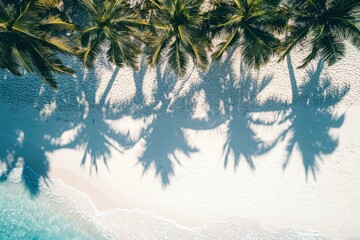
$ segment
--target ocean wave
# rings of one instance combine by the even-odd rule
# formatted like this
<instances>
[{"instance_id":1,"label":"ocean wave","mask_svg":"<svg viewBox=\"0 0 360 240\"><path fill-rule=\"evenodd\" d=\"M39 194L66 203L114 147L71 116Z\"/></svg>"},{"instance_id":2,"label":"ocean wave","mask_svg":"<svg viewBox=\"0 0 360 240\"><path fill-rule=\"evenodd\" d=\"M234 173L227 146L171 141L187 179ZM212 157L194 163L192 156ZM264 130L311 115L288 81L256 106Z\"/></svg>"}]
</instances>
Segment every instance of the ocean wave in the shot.
<instances>
[{"instance_id":1,"label":"ocean wave","mask_svg":"<svg viewBox=\"0 0 360 240\"><path fill-rule=\"evenodd\" d=\"M68 215L71 217L71 221L77 223L76 227L83 229L91 229L93 234L103 239L184 239L188 240L193 239L205 240L216 239L271 240L327 240L331 239L310 231L302 231L290 228L281 230L276 232L263 228L254 221L248 218L230 218L226 221L208 224L201 227L185 227L173 221L159 216L155 213L143 211L139 209L126 209L118 208L106 211L99 211L89 197L84 193L72 187L65 184L59 179L53 179L48 182L42 182L40 186L40 200L45 207L44 211L50 208L54 211L60 212L65 219L64 220L69 221ZM21 181L19 177L20 171L15 171L10 178L11 184L19 187ZM12 190L9 194L19 194ZM39 212L35 214L43 214Z\"/></svg>"}]
</instances>

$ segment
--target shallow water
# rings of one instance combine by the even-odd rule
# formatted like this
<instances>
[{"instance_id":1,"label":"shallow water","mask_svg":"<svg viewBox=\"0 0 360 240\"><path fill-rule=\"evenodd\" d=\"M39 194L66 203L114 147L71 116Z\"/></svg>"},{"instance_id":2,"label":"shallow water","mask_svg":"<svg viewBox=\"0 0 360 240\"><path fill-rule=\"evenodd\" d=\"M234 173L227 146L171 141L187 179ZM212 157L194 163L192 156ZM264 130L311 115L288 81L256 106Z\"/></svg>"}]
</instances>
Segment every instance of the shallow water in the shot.
<instances>
[{"instance_id":1,"label":"shallow water","mask_svg":"<svg viewBox=\"0 0 360 240\"><path fill-rule=\"evenodd\" d=\"M76 239L80 240L91 239L99 239L103 238L95 227L78 214L70 211L66 211L66 206L62 206L60 202L52 201L50 196L45 193L41 193L38 197L31 197L28 191L22 185L10 182L4 182L0 184L0 239L4 240L9 239L13 240L22 239L51 239L55 240L62 239Z\"/></svg>"},{"instance_id":2,"label":"shallow water","mask_svg":"<svg viewBox=\"0 0 360 240\"><path fill-rule=\"evenodd\" d=\"M0 239L4 240L31 239L50 239L54 240L67 239L75 239L79 240L90 239L212 239L224 239L263 240L267 239L278 240L286 239L299 240L322 240L329 239L315 233L291 229L287 229L276 232L265 230L249 219L233 219L228 221L211 224L198 228L186 228L174 222L140 210L116 209L105 212L98 212L93 204L85 194L65 185L59 180L52 180L50 188L42 183L40 193L35 197L30 195L23 185L9 181L0 183Z\"/></svg>"}]
</instances>

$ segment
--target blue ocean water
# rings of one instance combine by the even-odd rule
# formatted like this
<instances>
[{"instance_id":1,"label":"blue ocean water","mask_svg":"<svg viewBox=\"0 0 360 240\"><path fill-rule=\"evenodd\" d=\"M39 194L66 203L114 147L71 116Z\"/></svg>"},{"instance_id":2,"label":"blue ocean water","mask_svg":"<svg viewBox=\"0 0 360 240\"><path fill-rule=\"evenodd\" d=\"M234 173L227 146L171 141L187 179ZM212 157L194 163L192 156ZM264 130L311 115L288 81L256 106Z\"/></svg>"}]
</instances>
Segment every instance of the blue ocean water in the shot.
<instances>
[{"instance_id":1,"label":"blue ocean water","mask_svg":"<svg viewBox=\"0 0 360 240\"><path fill-rule=\"evenodd\" d=\"M30 240L41 239L50 239L54 240L67 239L75 239L79 240L92 239L104 239L100 232L95 226L78 214L67 209L59 202L51 200L50 196L44 193L40 193L36 198L31 196L27 190L20 184L9 182L2 182L0 185L0 239L5 240L32 239Z\"/></svg>"}]
</instances>

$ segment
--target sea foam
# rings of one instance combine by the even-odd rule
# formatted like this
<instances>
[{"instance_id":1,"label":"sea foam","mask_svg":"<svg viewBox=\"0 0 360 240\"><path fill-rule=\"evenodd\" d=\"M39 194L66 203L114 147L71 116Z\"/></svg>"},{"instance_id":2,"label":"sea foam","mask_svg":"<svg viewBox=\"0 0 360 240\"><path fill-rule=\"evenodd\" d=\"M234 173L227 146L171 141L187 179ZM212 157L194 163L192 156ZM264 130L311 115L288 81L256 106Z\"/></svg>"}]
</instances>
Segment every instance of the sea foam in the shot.
<instances>
[{"instance_id":1,"label":"sea foam","mask_svg":"<svg viewBox=\"0 0 360 240\"><path fill-rule=\"evenodd\" d=\"M15 171L9 182L3 182L0 186L1 191L0 205L2 210L0 216L0 239L104 239L205 239L223 239L266 240L270 239L291 240L322 240L329 239L313 232L290 229L273 232L260 227L257 223L247 218L230 218L226 221L205 225L201 227L185 227L175 222L158 216L154 213L143 211L139 209L122 209L118 208L107 211L99 211L88 196L74 188L66 185L59 179L54 179L41 183L39 196L31 197L22 185L19 177L20 171Z\"/></svg>"}]
</instances>

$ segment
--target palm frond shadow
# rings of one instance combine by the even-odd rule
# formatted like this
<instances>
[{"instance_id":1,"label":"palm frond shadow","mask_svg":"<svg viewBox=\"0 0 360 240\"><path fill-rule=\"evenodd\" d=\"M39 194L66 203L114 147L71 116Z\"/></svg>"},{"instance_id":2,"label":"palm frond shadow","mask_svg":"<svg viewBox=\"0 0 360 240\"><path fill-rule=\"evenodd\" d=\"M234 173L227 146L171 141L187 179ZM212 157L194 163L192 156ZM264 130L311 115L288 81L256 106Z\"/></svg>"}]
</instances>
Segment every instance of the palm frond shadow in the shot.
<instances>
[{"instance_id":1,"label":"palm frond shadow","mask_svg":"<svg viewBox=\"0 0 360 240\"><path fill-rule=\"evenodd\" d=\"M272 96L264 102L258 102L258 96L272 81L271 75L260 79L241 65L239 77L232 71L231 53L225 61L212 64L208 72L199 74L202 81L197 87L192 87L186 96L172 96L178 78L166 69L162 71L158 67L156 76L157 88L154 93L154 102L149 105L144 104L142 89L145 79L146 65L142 64L140 71L134 74L136 91L133 102L129 104L118 104L110 103L107 98L119 70L115 70L101 97L97 100L95 91L100 83L94 72L85 72L78 61L74 60L72 65L78 70L76 78L67 80L65 93L43 91L43 84L35 82L23 89L19 89L19 82L9 78L0 88L4 111L7 104L15 99L26 98L27 105L42 109L44 101L55 102L56 108L50 116L40 117L39 112L32 109L21 114L1 115L0 146L0 156L1 164L6 166L6 170L0 172L1 180L5 181L14 169L22 166L22 179L25 186L34 197L39 191L39 184L41 179L47 180L50 166L47 153L63 148L80 149L83 153L80 160L83 167L90 161L90 173L94 167L98 172L99 160L106 164L112 156L113 150L124 151L142 140L145 148L138 159L145 173L153 168L156 176L159 176L164 187L169 185L177 167L200 149L191 144L186 133L187 129L198 130L213 129L226 122L226 141L222 147L225 168L233 161L235 170L241 159L245 160L251 169L255 169L254 158L271 150L280 141L286 141L287 146L284 169L289 165L294 149L300 151L306 175L311 172L314 177L322 155L331 154L338 146L338 139L331 133L330 129L342 127L345 115L336 115L334 106L348 93L349 87L334 89L328 77L320 77L324 66L320 61L315 70L309 70L306 82L298 87L289 61L289 71L292 85L293 99L291 103L282 102ZM149 124L143 128L137 140L111 126L111 122L129 115L133 118L149 118ZM195 93L203 90L209 107L207 119L192 119L193 97ZM279 135L268 141L264 141L256 126L272 126L276 123L287 127ZM259 117L260 114L281 116L273 121Z\"/></svg>"},{"instance_id":2,"label":"palm frond shadow","mask_svg":"<svg viewBox=\"0 0 360 240\"><path fill-rule=\"evenodd\" d=\"M257 77L253 77L251 73L241 63L240 70L240 78L237 82L232 76L230 82L226 90L228 92L225 107L228 112L228 122L226 135L227 139L223 147L224 155L224 166L227 166L231 158L233 158L235 171L239 164L241 156L246 161L251 170L255 170L254 157L265 153L271 150L277 143L277 138L270 142L263 141L254 130L254 127L261 125L269 126L273 125L276 121L269 121L253 116L252 110L264 107L258 100L258 96L272 80L272 76L267 76L261 79Z\"/></svg>"},{"instance_id":3,"label":"palm frond shadow","mask_svg":"<svg viewBox=\"0 0 360 240\"><path fill-rule=\"evenodd\" d=\"M45 146L40 144L44 142L41 138L42 135L48 133L47 131L35 132L27 128L25 123L25 125L20 126L20 125L15 126L7 125L2 132L0 136L0 145L1 143L0 152L1 152L0 161L5 164L5 169L0 173L0 182L6 181L14 170L21 167L21 181L32 196L36 196L39 192L40 184L40 179L48 180L49 161L44 151ZM43 124L41 129L45 130ZM1 122L4 123L3 118ZM22 130L19 128L22 127Z\"/></svg>"},{"instance_id":4,"label":"palm frond shadow","mask_svg":"<svg viewBox=\"0 0 360 240\"><path fill-rule=\"evenodd\" d=\"M20 179L25 188L28 190L31 196L37 196L40 190L40 181L43 180L46 184L49 178L48 174L50 167L48 156L45 151L54 149L45 138L47 136L55 133L59 126L56 121L50 121L42 119L38 114L33 111L32 107L35 107L39 97L38 94L41 88L44 87L44 83L37 81L32 82L32 80L15 77L2 71L0 75L2 79L7 76L6 84L1 84L0 93L5 101L0 103L0 110L3 114L0 115L0 121L1 125L0 134L0 163L4 168L0 169L0 182L6 182L15 170L20 170L14 174L20 174ZM9 96L15 99L23 97L26 100L21 102L28 106L18 110L18 104L11 104L5 100ZM18 86L23 81L31 82L31 88L24 91L20 91Z\"/></svg>"},{"instance_id":5,"label":"palm frond shadow","mask_svg":"<svg viewBox=\"0 0 360 240\"><path fill-rule=\"evenodd\" d=\"M137 113L138 117L148 116L150 110L154 118L148 127L144 129L141 137L145 142L145 149L138 162L144 167L144 173L153 167L156 175L160 176L163 187L167 186L174 175L175 163L180 166L182 158L200 150L189 143L184 129L201 130L213 129L226 122L228 126L226 134L227 140L223 147L224 155L224 165L227 166L232 157L230 153L234 153L234 168L239 164L240 157L244 157L250 167L254 169L253 157L270 151L277 143L278 138L268 142L261 140L252 128L252 125L263 125L270 126L276 122L265 120L252 116L252 109L269 112L279 110L279 105L282 109L289 104L280 102L275 98L270 99L264 103L257 102L256 96L271 82L272 77L268 77L258 80L250 74L250 70L241 65L240 78L237 82L231 65L232 51L223 62L215 62L206 73L199 73L202 81L197 87L192 87L185 97L177 96L173 102L170 95L177 80L171 73L166 71L162 72L157 67L157 82L158 86L155 96L155 103L149 108L143 108L143 114ZM203 89L205 93L205 100L209 106L207 119L195 119L191 117L194 104L191 97L197 92Z\"/></svg>"},{"instance_id":6,"label":"palm frond shadow","mask_svg":"<svg viewBox=\"0 0 360 240\"><path fill-rule=\"evenodd\" d=\"M2 127L0 131L0 163L6 167L0 170L0 180L5 182L16 168L22 168L21 179L32 196L36 196L40 189L40 179L47 181L50 167L48 153L64 148L77 149L83 152L80 162L81 166L85 166L90 160L90 174L93 168L98 171L99 160L107 166L107 161L111 156L113 150L122 151L136 144L126 133L120 132L111 125L112 121L117 120L129 113L128 109L121 109L121 106L111 104L107 101L107 97L120 69L116 68L100 99L96 99L96 89L98 89L99 80L92 70L86 72L77 59L67 59L78 70L75 77L66 79L62 89L66 94L61 92L47 91L47 86L38 81L32 81L33 77L23 78L15 77L2 70L1 75L1 81L6 81L6 85L1 83L0 92L2 96L0 107L4 113L14 112L14 114L1 114L0 119ZM41 110L47 105L56 106L49 115L42 116ZM16 113L19 103L22 107L21 114ZM9 110L9 104L13 109ZM16 105L12 106L15 101Z\"/></svg>"},{"instance_id":7,"label":"palm frond shadow","mask_svg":"<svg viewBox=\"0 0 360 240\"><path fill-rule=\"evenodd\" d=\"M184 112L184 103L181 99L177 98L174 104L172 104L170 95L177 80L177 78L167 67L163 72L158 66L156 72L157 89L155 93L155 101L151 107L144 107L143 111L145 116L151 111L153 118L150 124L142 132L141 137L145 142L145 149L137 161L144 167L144 174L154 166L155 175L160 177L163 187L166 187L170 182L171 177L176 173L174 173L175 163L181 166L182 155L188 156L193 153L199 150L195 147L191 146L188 142L185 134L184 133L184 129L190 120L184 116L189 113ZM137 116L142 116L139 112Z\"/></svg>"},{"instance_id":8,"label":"palm frond shadow","mask_svg":"<svg viewBox=\"0 0 360 240\"><path fill-rule=\"evenodd\" d=\"M135 144L127 135L112 127L111 122L119 119L125 115L127 111L123 111L116 105L111 105L107 100L108 95L114 82L119 72L119 68L115 68L113 74L99 100L96 99L96 89L98 89L99 82L93 70L89 70L87 74L80 70L78 72L77 77L79 84L75 92L67 93L74 97L69 101L73 101L74 108L72 112L77 116L71 118L67 125L65 125L57 135L52 136L52 142L59 148L83 149L84 152L81 161L81 166L85 166L88 160L90 163L90 172L91 174L93 167L98 174L98 162L101 161L108 167L107 161L112 155L112 150L122 152ZM69 102L62 99L63 95L59 95L56 101L60 103L66 103L64 107L69 106ZM66 141L62 141L61 139L65 132L73 135Z\"/></svg>"},{"instance_id":9,"label":"palm frond shadow","mask_svg":"<svg viewBox=\"0 0 360 240\"><path fill-rule=\"evenodd\" d=\"M275 146L277 141L267 142L263 141L253 129L255 125L262 125L271 126L276 122L253 116L253 112L266 112L269 114L280 106L286 105L275 98L269 99L264 103L258 102L257 97L266 87L272 81L272 76L267 76L262 79L253 76L250 69L241 62L239 78L236 76L232 66L232 59L234 51L228 54L226 58L222 63L218 62L213 63L208 72L202 76L203 82L199 87L205 90L206 99L210 109L209 113L212 119L221 117L219 123L225 122L227 126L225 134L226 140L222 148L224 161L224 167L227 167L232 160L235 171L238 166L242 157L253 171L255 167L253 160L255 156L263 154L270 150Z\"/></svg>"},{"instance_id":10,"label":"palm frond shadow","mask_svg":"<svg viewBox=\"0 0 360 240\"><path fill-rule=\"evenodd\" d=\"M335 88L331 82L331 80L328 76L322 77L321 74L325 64L320 60L315 69L308 70L306 80L299 88L296 85L292 87L293 93L293 102L281 122L289 124L287 128L281 133L280 138L287 141L286 152L286 157L283 166L284 170L289 165L292 154L296 148L300 152L307 180L310 171L316 181L316 172L318 169L318 162L323 155L327 155L333 153L338 145L338 138L331 133L331 129L340 128L344 122L345 114L338 115L335 110L335 107L349 91L349 87ZM290 56L288 56L288 66L292 84L296 84L296 80L294 74Z\"/></svg>"}]
</instances>

